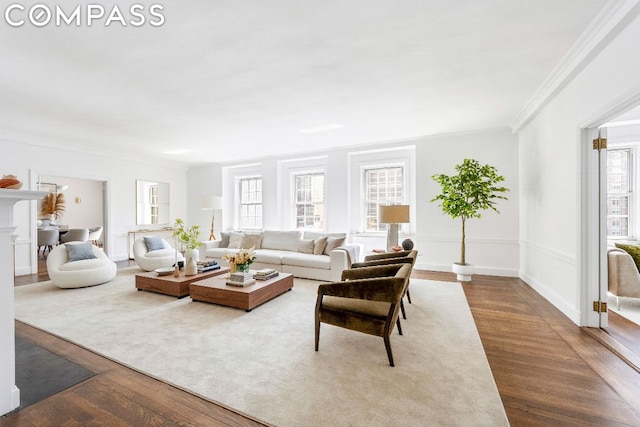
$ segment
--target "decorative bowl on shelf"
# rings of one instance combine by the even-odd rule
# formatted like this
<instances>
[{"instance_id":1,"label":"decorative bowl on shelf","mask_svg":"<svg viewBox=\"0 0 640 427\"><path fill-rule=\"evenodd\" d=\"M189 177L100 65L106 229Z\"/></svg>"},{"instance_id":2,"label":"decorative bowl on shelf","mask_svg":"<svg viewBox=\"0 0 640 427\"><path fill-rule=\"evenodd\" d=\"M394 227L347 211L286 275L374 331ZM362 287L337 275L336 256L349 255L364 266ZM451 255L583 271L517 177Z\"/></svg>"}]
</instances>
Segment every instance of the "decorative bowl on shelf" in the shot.
<instances>
[{"instance_id":1,"label":"decorative bowl on shelf","mask_svg":"<svg viewBox=\"0 0 640 427\"><path fill-rule=\"evenodd\" d=\"M163 267L155 270L154 270L158 275L162 276L172 274L174 271L174 267Z\"/></svg>"}]
</instances>

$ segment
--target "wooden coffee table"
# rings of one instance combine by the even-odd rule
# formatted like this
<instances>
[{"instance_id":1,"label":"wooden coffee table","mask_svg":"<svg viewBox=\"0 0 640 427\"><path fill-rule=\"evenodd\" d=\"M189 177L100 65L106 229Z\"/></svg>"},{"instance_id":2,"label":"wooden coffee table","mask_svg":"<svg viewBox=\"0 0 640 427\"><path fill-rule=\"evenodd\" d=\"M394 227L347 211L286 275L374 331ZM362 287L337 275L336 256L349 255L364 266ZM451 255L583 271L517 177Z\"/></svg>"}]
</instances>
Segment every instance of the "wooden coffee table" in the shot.
<instances>
[{"instance_id":1,"label":"wooden coffee table","mask_svg":"<svg viewBox=\"0 0 640 427\"><path fill-rule=\"evenodd\" d=\"M248 312L259 305L276 297L293 288L293 278L292 274L286 273L281 273L276 277L265 281L257 280L255 284L244 287L231 286L226 284L228 277L227 275L214 277L191 283L189 294L193 301L200 301L218 304L232 307L244 309Z\"/></svg>"},{"instance_id":2,"label":"wooden coffee table","mask_svg":"<svg viewBox=\"0 0 640 427\"><path fill-rule=\"evenodd\" d=\"M177 278L173 274L161 276L154 272L149 272L137 274L135 278L135 285L138 290L145 290L177 297L181 298L189 295L189 286L192 282L219 275L225 274L229 272L229 267L222 267L219 269L205 272L190 276L186 276L182 270Z\"/></svg>"}]
</instances>

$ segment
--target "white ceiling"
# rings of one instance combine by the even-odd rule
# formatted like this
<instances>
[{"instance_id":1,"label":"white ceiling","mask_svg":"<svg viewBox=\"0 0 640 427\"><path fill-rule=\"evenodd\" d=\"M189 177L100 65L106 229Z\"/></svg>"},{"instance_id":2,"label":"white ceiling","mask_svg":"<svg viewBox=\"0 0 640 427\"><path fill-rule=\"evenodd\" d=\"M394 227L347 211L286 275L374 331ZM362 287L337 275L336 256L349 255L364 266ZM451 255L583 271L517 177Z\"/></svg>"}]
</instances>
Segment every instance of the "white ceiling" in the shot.
<instances>
[{"instance_id":1,"label":"white ceiling","mask_svg":"<svg viewBox=\"0 0 640 427\"><path fill-rule=\"evenodd\" d=\"M90 26L37 28L29 24L14 28L0 21L0 131L38 140L79 146L100 152L112 150L123 155L147 155L193 163L238 160L262 156L315 151L329 148L508 125L605 4L607 0L458 0L452 1L410 0L399 2L385 0L271 1L188 0L163 2L164 26L123 27L117 22L106 28L102 19ZM64 0L55 2L68 12L82 2ZM191 149L190 154L164 155L164 150ZM331 128L322 132L302 133L300 129ZM119 3L125 13L131 3Z\"/></svg>"}]
</instances>

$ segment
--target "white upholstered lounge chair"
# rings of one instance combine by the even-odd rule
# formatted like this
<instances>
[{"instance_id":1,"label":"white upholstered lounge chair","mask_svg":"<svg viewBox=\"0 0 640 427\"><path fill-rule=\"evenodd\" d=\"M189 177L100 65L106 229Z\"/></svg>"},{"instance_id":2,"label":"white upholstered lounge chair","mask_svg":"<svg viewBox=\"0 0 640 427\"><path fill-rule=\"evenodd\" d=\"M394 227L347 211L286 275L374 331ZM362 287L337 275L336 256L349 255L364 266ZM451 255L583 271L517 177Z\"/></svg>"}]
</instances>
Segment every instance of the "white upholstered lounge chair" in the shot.
<instances>
[{"instance_id":1,"label":"white upholstered lounge chair","mask_svg":"<svg viewBox=\"0 0 640 427\"><path fill-rule=\"evenodd\" d=\"M55 247L49 254L47 258L47 268L49 276L53 284L61 288L75 288L92 286L108 282L114 278L117 272L117 267L115 263L109 259L102 249L94 245L89 245L95 258L73 261L69 261L67 245L73 245L78 243L66 243Z\"/></svg>"},{"instance_id":2,"label":"white upholstered lounge chair","mask_svg":"<svg viewBox=\"0 0 640 427\"><path fill-rule=\"evenodd\" d=\"M163 245L163 248L149 251L145 241L146 237L140 237L134 242L133 247L134 260L139 267L146 271L153 271L159 268L170 267L175 264L176 256L176 250L171 246L167 240L159 238ZM180 252L177 252L177 261L184 261L184 258Z\"/></svg>"}]
</instances>

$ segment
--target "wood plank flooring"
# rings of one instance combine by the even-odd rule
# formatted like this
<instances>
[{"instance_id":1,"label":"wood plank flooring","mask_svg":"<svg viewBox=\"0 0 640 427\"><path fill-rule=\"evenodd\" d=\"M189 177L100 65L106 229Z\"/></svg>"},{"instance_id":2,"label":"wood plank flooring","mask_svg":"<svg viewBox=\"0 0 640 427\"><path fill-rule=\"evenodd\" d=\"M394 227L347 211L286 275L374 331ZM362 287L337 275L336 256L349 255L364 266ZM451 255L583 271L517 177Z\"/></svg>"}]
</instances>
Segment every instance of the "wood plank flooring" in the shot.
<instances>
[{"instance_id":1,"label":"wood plank flooring","mask_svg":"<svg viewBox=\"0 0 640 427\"><path fill-rule=\"evenodd\" d=\"M640 394L640 374L604 346L590 333L574 324L522 281L516 278L474 276L473 282L462 285L475 321L497 386L511 426L640 426ZM0 426L63 425L150 425L245 426L262 425L256 421L148 377L51 335L17 322L18 334L95 372L94 377L32 406L0 418ZM414 278L454 281L454 276L449 273L414 271ZM19 278L18 282L31 283L38 280L47 280L45 275L34 275L27 279ZM408 312L410 322L411 304L405 304Z\"/></svg>"}]
</instances>

